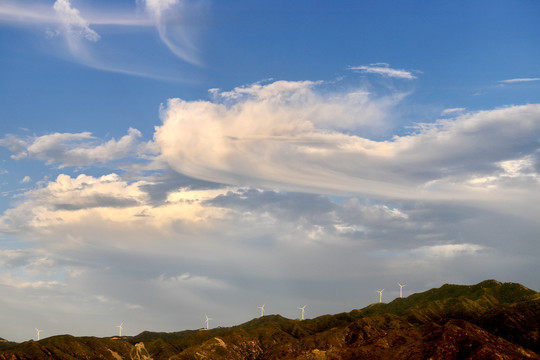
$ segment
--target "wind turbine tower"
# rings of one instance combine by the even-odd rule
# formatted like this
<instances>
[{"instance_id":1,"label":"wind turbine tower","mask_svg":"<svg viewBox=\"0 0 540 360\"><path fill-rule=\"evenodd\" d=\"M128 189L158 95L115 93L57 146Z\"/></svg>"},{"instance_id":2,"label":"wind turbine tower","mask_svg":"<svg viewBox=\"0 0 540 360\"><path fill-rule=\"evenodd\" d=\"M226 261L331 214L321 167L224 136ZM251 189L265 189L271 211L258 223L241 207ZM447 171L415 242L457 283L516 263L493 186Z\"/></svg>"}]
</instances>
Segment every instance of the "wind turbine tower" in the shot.
<instances>
[{"instance_id":1,"label":"wind turbine tower","mask_svg":"<svg viewBox=\"0 0 540 360\"><path fill-rule=\"evenodd\" d=\"M264 315L264 313L265 309L264 311L265 304L261 305L263 306L258 307L261 311L261 315L259 316L263 317Z\"/></svg>"},{"instance_id":2,"label":"wind turbine tower","mask_svg":"<svg viewBox=\"0 0 540 360\"><path fill-rule=\"evenodd\" d=\"M37 328L35 328L35 329L37 333L37 341L41 340L40 339L40 332L44 331Z\"/></svg>"},{"instance_id":3,"label":"wind turbine tower","mask_svg":"<svg viewBox=\"0 0 540 360\"><path fill-rule=\"evenodd\" d=\"M299 310L301 310L301 320L304 320L305 309L307 305L302 306L304 307L298 307Z\"/></svg>"},{"instance_id":4,"label":"wind turbine tower","mask_svg":"<svg viewBox=\"0 0 540 360\"><path fill-rule=\"evenodd\" d=\"M122 336L123 322L119 325L114 327L120 328L119 329L119 337L120 337Z\"/></svg>"},{"instance_id":5,"label":"wind turbine tower","mask_svg":"<svg viewBox=\"0 0 540 360\"><path fill-rule=\"evenodd\" d=\"M379 292L380 298L379 303L382 303L382 292L385 290L383 289L381 290L377 290L378 294Z\"/></svg>"},{"instance_id":6,"label":"wind turbine tower","mask_svg":"<svg viewBox=\"0 0 540 360\"><path fill-rule=\"evenodd\" d=\"M206 328L208 331L209 327L209 321L214 319L208 317L207 314L205 314L206 320L205 319L206 324Z\"/></svg>"},{"instance_id":7,"label":"wind turbine tower","mask_svg":"<svg viewBox=\"0 0 540 360\"><path fill-rule=\"evenodd\" d=\"M402 295L402 288L406 286L406 284L403 284L403 285L399 283L398 284L400 287L400 298L404 297Z\"/></svg>"}]
</instances>

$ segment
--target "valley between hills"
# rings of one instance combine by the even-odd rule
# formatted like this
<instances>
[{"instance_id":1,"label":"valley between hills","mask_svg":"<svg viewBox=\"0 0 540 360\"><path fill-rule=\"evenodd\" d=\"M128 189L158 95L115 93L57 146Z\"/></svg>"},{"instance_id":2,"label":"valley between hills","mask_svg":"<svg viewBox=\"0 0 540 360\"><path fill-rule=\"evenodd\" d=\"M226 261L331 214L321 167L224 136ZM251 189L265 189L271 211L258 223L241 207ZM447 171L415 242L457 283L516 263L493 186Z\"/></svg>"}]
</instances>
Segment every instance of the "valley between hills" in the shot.
<instances>
[{"instance_id":1,"label":"valley between hills","mask_svg":"<svg viewBox=\"0 0 540 360\"><path fill-rule=\"evenodd\" d=\"M264 316L236 326L216 328L208 330L189 330L171 333L145 332L133 337L75 337L68 335L54 336L37 341L14 343L4 340L0 344L0 360L23 360L46 359L69 360L79 359L144 360L231 359L269 360L288 359L435 359L540 359L540 294L519 284L488 280L475 285L444 285L438 288L396 299L389 303L376 303L359 310L303 320L291 320L278 315Z\"/></svg>"}]
</instances>

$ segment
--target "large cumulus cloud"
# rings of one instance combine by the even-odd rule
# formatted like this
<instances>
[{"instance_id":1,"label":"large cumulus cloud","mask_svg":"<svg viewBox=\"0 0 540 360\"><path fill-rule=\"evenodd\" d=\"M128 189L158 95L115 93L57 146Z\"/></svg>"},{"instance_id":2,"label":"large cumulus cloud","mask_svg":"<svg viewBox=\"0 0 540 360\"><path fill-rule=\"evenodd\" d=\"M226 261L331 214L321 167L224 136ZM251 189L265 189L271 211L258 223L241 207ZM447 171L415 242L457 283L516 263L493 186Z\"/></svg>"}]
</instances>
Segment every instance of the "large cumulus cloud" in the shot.
<instances>
[{"instance_id":1,"label":"large cumulus cloud","mask_svg":"<svg viewBox=\"0 0 540 360\"><path fill-rule=\"evenodd\" d=\"M417 124L406 134L380 140L371 135L372 129L389 122L388 117L392 107L400 97L379 98L360 90L332 93L319 89L321 83L276 81L268 84L256 84L224 92L213 90L213 101L187 101L172 98L162 110L163 125L156 129L155 140L168 164L179 172L201 179L237 185L246 185L330 194L363 195L378 197L412 199L452 199L456 198L486 201L498 190L502 197L519 194L524 176L509 175L506 165L510 161L533 161L526 171L527 189L538 189L538 179L535 175L534 164L539 147L540 119L540 104L507 107L465 114L453 119L442 119L429 124ZM491 179L489 187L481 184L487 178Z\"/></svg>"}]
</instances>

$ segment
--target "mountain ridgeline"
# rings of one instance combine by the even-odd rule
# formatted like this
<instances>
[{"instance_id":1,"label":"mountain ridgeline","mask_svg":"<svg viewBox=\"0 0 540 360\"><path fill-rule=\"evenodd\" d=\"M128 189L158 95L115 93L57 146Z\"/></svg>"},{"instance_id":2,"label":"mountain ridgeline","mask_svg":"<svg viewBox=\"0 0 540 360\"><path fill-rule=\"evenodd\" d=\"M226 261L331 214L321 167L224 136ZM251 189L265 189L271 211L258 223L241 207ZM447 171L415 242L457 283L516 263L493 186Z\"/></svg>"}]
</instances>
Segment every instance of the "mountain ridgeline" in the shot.
<instances>
[{"instance_id":1,"label":"mountain ridgeline","mask_svg":"<svg viewBox=\"0 0 540 360\"><path fill-rule=\"evenodd\" d=\"M472 286L448 285L404 298L398 298L388 304L380 303L346 313L327 315L305 320L292 320L276 315L263 316L237 326L207 330L189 330L171 333L144 332L136 336L117 338L75 337L68 335L54 336L38 341L30 341L18 344L0 339L0 360L37 359L111 359L150 360L227 359L304 359L528 359L540 359L540 294L521 285L488 280Z\"/></svg>"}]
</instances>

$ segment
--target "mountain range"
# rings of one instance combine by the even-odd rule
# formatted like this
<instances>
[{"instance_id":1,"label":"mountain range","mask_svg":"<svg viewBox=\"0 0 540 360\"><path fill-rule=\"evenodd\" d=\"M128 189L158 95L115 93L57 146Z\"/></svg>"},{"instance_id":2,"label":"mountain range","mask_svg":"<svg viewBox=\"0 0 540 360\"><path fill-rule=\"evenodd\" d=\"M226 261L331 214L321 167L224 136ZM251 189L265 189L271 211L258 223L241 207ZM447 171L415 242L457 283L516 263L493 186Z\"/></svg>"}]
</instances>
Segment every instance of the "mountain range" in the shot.
<instances>
[{"instance_id":1,"label":"mountain range","mask_svg":"<svg viewBox=\"0 0 540 360\"><path fill-rule=\"evenodd\" d=\"M435 359L540 359L540 294L519 284L487 280L475 285L447 285L386 303L376 303L359 310L303 320L288 319L278 315L264 316L236 326L165 333L145 331L136 336L103 338L65 335L54 336L37 341L14 343L0 338L0 360L19 360L47 359L70 360L79 359L146 360L231 359L271 360L278 359Z\"/></svg>"}]
</instances>

